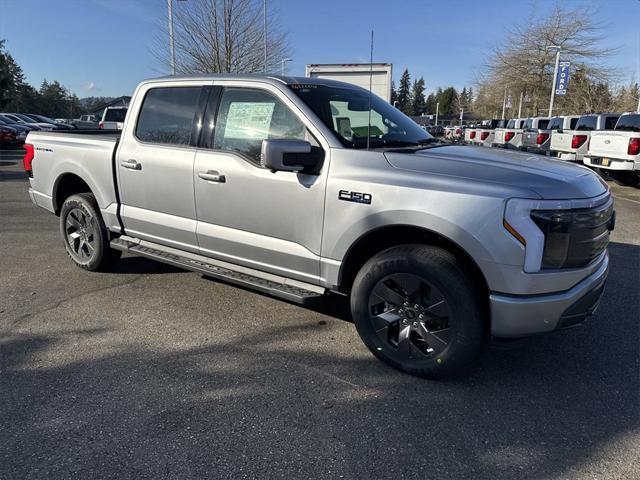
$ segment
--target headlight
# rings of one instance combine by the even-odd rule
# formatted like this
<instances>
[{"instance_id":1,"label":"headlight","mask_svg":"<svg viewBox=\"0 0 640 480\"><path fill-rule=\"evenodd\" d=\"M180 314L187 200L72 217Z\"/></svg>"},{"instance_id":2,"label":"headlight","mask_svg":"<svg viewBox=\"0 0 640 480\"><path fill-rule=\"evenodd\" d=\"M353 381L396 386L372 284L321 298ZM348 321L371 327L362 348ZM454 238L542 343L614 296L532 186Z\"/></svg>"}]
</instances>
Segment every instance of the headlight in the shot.
<instances>
[{"instance_id":1,"label":"headlight","mask_svg":"<svg viewBox=\"0 0 640 480\"><path fill-rule=\"evenodd\" d=\"M525 254L524 271L528 273L534 273L544 269L577 268L585 267L606 249L609 238L609 231L613 229L615 218L612 198L602 197L580 200L543 200L511 199L507 201L503 223L505 228L524 249Z\"/></svg>"}]
</instances>

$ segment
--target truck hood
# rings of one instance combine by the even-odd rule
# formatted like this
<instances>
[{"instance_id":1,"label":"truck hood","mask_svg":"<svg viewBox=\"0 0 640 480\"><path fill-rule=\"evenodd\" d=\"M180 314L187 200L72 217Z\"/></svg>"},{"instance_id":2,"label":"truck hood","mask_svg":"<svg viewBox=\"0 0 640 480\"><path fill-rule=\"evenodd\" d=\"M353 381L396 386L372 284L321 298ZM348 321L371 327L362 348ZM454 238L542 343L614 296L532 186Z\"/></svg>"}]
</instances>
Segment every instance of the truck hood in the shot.
<instances>
[{"instance_id":1,"label":"truck hood","mask_svg":"<svg viewBox=\"0 0 640 480\"><path fill-rule=\"evenodd\" d=\"M570 199L591 198L605 193L607 189L606 185L595 173L584 167L546 158L540 155L481 147L452 145L425 149L412 153L384 152L388 162L393 168L435 176L446 176L463 181L478 182L509 187L529 192L543 199Z\"/></svg>"}]
</instances>

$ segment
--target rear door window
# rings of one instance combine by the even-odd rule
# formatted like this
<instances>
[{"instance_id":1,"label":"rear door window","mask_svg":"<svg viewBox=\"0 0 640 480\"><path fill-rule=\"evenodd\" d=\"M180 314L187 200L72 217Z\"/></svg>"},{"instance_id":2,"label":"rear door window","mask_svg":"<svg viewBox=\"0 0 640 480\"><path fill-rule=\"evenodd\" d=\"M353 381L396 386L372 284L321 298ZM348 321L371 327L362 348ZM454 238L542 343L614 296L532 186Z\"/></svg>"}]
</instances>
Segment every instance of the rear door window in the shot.
<instances>
[{"instance_id":1,"label":"rear door window","mask_svg":"<svg viewBox=\"0 0 640 480\"><path fill-rule=\"evenodd\" d=\"M193 124L199 97L202 87L196 86L194 87L166 87L150 89L145 96L138 119L136 129L136 137L143 141L154 143L180 145L189 145Z\"/></svg>"},{"instance_id":2,"label":"rear door window","mask_svg":"<svg viewBox=\"0 0 640 480\"><path fill-rule=\"evenodd\" d=\"M540 129L547 129L549 125L549 120L539 120L538 127Z\"/></svg>"},{"instance_id":3,"label":"rear door window","mask_svg":"<svg viewBox=\"0 0 640 480\"><path fill-rule=\"evenodd\" d=\"M597 123L597 118L594 116L584 116L580 117L576 125L576 130L583 131L591 131L596 129Z\"/></svg>"}]
</instances>

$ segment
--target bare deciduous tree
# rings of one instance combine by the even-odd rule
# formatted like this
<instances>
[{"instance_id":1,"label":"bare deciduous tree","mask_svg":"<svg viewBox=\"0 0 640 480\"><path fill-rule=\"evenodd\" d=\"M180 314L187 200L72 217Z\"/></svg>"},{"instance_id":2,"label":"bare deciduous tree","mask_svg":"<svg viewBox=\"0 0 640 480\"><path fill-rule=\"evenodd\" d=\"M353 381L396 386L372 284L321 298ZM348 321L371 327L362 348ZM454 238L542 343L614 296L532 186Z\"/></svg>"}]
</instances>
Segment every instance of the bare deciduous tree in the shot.
<instances>
[{"instance_id":1,"label":"bare deciduous tree","mask_svg":"<svg viewBox=\"0 0 640 480\"><path fill-rule=\"evenodd\" d=\"M248 73L265 71L264 46L263 2L256 0L195 0L181 3L173 9L174 22L174 38L177 73ZM278 25L276 16L271 11L267 20L267 72L279 71L282 60L291 55L286 33ZM165 30L162 41L158 41L153 50L156 57L164 64L169 65L169 57Z\"/></svg>"},{"instance_id":2,"label":"bare deciduous tree","mask_svg":"<svg viewBox=\"0 0 640 480\"><path fill-rule=\"evenodd\" d=\"M600 62L616 50L604 47L603 25L598 23L596 11L584 5L573 11L558 3L548 15L541 18L533 14L526 24L512 28L501 43L494 48L485 64L478 83L478 90L483 90L483 105L474 105L478 113L489 115L501 109L505 88L511 93L515 103L521 92L525 92L529 101L524 108L531 115L547 112L555 63L555 51L546 47L555 45L562 48L561 59L571 61L571 72L580 72L580 80L572 83L566 99L558 99L557 108L558 112L566 113L570 110L590 108L592 102L585 106L581 96L592 94L600 86L608 84L615 76L610 69L603 66ZM517 104L511 108L517 112Z\"/></svg>"}]
</instances>

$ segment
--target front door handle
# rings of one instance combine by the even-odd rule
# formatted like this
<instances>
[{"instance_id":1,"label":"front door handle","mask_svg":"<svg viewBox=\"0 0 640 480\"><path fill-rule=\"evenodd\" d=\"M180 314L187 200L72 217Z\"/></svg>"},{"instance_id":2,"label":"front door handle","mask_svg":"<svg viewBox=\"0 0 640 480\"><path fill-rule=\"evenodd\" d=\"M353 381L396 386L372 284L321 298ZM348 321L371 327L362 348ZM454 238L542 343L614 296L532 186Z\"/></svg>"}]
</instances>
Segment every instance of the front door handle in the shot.
<instances>
[{"instance_id":1,"label":"front door handle","mask_svg":"<svg viewBox=\"0 0 640 480\"><path fill-rule=\"evenodd\" d=\"M226 179L224 175L219 174L219 172L213 170L209 170L205 172L199 172L198 175L199 178L207 181L219 183L225 183Z\"/></svg>"},{"instance_id":2,"label":"front door handle","mask_svg":"<svg viewBox=\"0 0 640 480\"><path fill-rule=\"evenodd\" d=\"M141 170L142 165L139 163L134 159L130 159L128 160L124 160L119 163L125 168L136 170Z\"/></svg>"}]
</instances>

